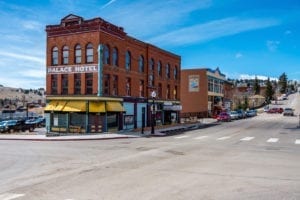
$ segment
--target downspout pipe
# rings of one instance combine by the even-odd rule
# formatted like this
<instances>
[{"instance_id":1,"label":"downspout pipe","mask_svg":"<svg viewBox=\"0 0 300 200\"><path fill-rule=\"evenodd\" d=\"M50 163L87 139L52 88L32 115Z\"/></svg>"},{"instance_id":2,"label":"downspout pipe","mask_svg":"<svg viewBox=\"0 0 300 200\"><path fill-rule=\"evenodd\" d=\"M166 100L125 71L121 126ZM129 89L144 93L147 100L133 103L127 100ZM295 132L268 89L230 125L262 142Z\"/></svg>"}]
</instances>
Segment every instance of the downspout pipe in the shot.
<instances>
[{"instance_id":1,"label":"downspout pipe","mask_svg":"<svg viewBox=\"0 0 300 200\"><path fill-rule=\"evenodd\" d=\"M102 78L103 72L103 46L104 45L100 44L98 46L98 91L97 96L102 96L102 82L103 76Z\"/></svg>"}]
</instances>

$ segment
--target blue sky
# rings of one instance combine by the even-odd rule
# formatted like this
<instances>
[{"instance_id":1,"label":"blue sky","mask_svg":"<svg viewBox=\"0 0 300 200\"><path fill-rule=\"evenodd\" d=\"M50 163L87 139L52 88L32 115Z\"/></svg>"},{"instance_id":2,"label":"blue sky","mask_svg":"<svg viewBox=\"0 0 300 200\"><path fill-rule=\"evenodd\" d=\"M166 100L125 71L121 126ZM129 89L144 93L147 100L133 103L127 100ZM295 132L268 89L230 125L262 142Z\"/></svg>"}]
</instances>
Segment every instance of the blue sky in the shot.
<instances>
[{"instance_id":1,"label":"blue sky","mask_svg":"<svg viewBox=\"0 0 300 200\"><path fill-rule=\"evenodd\" d=\"M13 87L32 88L45 87L45 77L46 69L45 62L46 40L45 25L59 24L61 19L71 13L81 16L85 19L100 17L118 26L123 26L127 34L138 39L155 45L181 56L182 61L181 68L218 68L229 78L250 78L256 76L260 78L277 78L285 71L289 80L300 80L300 0L277 1L273 0L199 0L195 1L189 0L66 0L0 0L0 18L1 22L0 35L0 84Z\"/></svg>"}]
</instances>

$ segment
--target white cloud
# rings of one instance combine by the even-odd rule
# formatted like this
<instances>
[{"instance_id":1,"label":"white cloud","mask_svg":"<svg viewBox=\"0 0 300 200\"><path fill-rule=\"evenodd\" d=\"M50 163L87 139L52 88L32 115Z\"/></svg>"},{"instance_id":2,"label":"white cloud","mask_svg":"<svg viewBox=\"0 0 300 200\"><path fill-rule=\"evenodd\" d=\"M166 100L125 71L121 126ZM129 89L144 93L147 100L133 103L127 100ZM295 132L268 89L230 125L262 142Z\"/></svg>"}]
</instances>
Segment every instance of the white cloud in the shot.
<instances>
[{"instance_id":1,"label":"white cloud","mask_svg":"<svg viewBox=\"0 0 300 200\"><path fill-rule=\"evenodd\" d=\"M0 56L9 57L14 58L12 59L17 59L25 61L29 61L45 65L45 60L44 58L36 57L24 54L20 54L8 52L0 52Z\"/></svg>"},{"instance_id":2,"label":"white cloud","mask_svg":"<svg viewBox=\"0 0 300 200\"><path fill-rule=\"evenodd\" d=\"M269 77L262 75L254 75L244 74L240 74L238 78L239 79L255 79L256 76L258 78L256 79L263 80L268 80L266 79L270 78L270 80L278 80L278 78L273 77Z\"/></svg>"},{"instance_id":3,"label":"white cloud","mask_svg":"<svg viewBox=\"0 0 300 200\"><path fill-rule=\"evenodd\" d=\"M288 30L286 30L284 34L287 35L288 35L292 34L292 31Z\"/></svg>"},{"instance_id":4,"label":"white cloud","mask_svg":"<svg viewBox=\"0 0 300 200\"><path fill-rule=\"evenodd\" d=\"M268 51L275 52L277 50L280 43L280 41L272 41L270 40L266 42L267 48L270 50Z\"/></svg>"},{"instance_id":5,"label":"white cloud","mask_svg":"<svg viewBox=\"0 0 300 200\"><path fill-rule=\"evenodd\" d=\"M193 26L187 27L163 34L153 38L150 41L157 44L164 45L182 45L196 43L204 42L215 39L223 37L237 34L243 32L265 28L275 26L279 24L280 22L276 20L270 19L250 19L228 18L217 20L208 22L204 24L200 24Z\"/></svg>"},{"instance_id":6,"label":"white cloud","mask_svg":"<svg viewBox=\"0 0 300 200\"><path fill-rule=\"evenodd\" d=\"M44 26L40 23L36 21L29 20L27 21L23 21L21 22L22 26L23 27L28 30L40 31L44 29L43 28Z\"/></svg>"},{"instance_id":7,"label":"white cloud","mask_svg":"<svg viewBox=\"0 0 300 200\"><path fill-rule=\"evenodd\" d=\"M190 13L197 10L202 9L208 8L211 4L212 0L204 0L191 2L188 0L175 1L173 0L155 1L151 0L142 0L140 1L118 1L104 10L101 10L108 19L109 17L109 21L120 26L125 27L125 31L131 35L139 38L152 37L155 35L153 34L168 32L173 29L179 26L184 26L188 18Z\"/></svg>"},{"instance_id":8,"label":"white cloud","mask_svg":"<svg viewBox=\"0 0 300 200\"><path fill-rule=\"evenodd\" d=\"M117 0L111 0L103 6L100 8L103 9L107 7L116 1Z\"/></svg>"},{"instance_id":9,"label":"white cloud","mask_svg":"<svg viewBox=\"0 0 300 200\"><path fill-rule=\"evenodd\" d=\"M235 58L239 59L239 58L243 57L243 54L239 52L237 54L236 52Z\"/></svg>"}]
</instances>

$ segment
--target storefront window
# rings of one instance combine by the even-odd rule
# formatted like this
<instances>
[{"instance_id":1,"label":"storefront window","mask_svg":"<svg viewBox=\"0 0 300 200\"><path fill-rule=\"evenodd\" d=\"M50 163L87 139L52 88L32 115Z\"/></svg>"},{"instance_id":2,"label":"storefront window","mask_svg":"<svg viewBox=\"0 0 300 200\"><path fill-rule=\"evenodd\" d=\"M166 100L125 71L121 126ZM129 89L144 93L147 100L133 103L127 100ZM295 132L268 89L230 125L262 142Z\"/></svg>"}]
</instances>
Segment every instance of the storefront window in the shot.
<instances>
[{"instance_id":1,"label":"storefront window","mask_svg":"<svg viewBox=\"0 0 300 200\"><path fill-rule=\"evenodd\" d=\"M114 129L118 129L118 113L107 113L107 124L108 130Z\"/></svg>"}]
</instances>

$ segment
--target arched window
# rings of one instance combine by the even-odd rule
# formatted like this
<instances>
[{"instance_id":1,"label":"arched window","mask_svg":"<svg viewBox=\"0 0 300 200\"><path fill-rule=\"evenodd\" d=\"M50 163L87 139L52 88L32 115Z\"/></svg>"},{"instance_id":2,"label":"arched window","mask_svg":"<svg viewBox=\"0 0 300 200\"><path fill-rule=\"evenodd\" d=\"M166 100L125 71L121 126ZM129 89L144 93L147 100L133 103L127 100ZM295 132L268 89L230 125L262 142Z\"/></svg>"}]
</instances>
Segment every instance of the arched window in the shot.
<instances>
[{"instance_id":1,"label":"arched window","mask_svg":"<svg viewBox=\"0 0 300 200\"><path fill-rule=\"evenodd\" d=\"M69 47L68 46L64 46L63 49L63 54L62 55L63 59L61 60L63 60L63 64L68 64L69 62Z\"/></svg>"},{"instance_id":2,"label":"arched window","mask_svg":"<svg viewBox=\"0 0 300 200\"><path fill-rule=\"evenodd\" d=\"M169 63L167 64L166 65L166 78L170 79L170 67Z\"/></svg>"},{"instance_id":3,"label":"arched window","mask_svg":"<svg viewBox=\"0 0 300 200\"><path fill-rule=\"evenodd\" d=\"M52 50L52 65L58 65L58 48L56 47L55 46Z\"/></svg>"},{"instance_id":4,"label":"arched window","mask_svg":"<svg viewBox=\"0 0 300 200\"><path fill-rule=\"evenodd\" d=\"M93 56L93 46L90 42L86 47L86 63L92 63L94 61Z\"/></svg>"},{"instance_id":5,"label":"arched window","mask_svg":"<svg viewBox=\"0 0 300 200\"><path fill-rule=\"evenodd\" d=\"M175 64L174 71L174 80L177 80L178 76L178 70L176 65Z\"/></svg>"},{"instance_id":6,"label":"arched window","mask_svg":"<svg viewBox=\"0 0 300 200\"><path fill-rule=\"evenodd\" d=\"M110 55L109 46L108 45L104 45L104 49L103 54L104 54L103 59L103 63L106 64L110 64Z\"/></svg>"},{"instance_id":7,"label":"arched window","mask_svg":"<svg viewBox=\"0 0 300 200\"><path fill-rule=\"evenodd\" d=\"M149 71L153 71L154 69L154 60L155 59L151 58L149 64Z\"/></svg>"},{"instance_id":8,"label":"arched window","mask_svg":"<svg viewBox=\"0 0 300 200\"><path fill-rule=\"evenodd\" d=\"M130 51L126 51L125 57L126 55L125 60L125 69L129 71L131 68L131 55Z\"/></svg>"},{"instance_id":9,"label":"arched window","mask_svg":"<svg viewBox=\"0 0 300 200\"><path fill-rule=\"evenodd\" d=\"M118 50L115 46L113 49L113 56L112 54L113 64L112 62L113 66L119 66L118 61Z\"/></svg>"},{"instance_id":10,"label":"arched window","mask_svg":"<svg viewBox=\"0 0 300 200\"><path fill-rule=\"evenodd\" d=\"M81 56L82 58L81 53L81 47L78 43L75 47L75 63L77 64L81 63Z\"/></svg>"},{"instance_id":11,"label":"arched window","mask_svg":"<svg viewBox=\"0 0 300 200\"><path fill-rule=\"evenodd\" d=\"M160 60L157 64L157 68L158 74L161 78L162 75L162 66L161 68L162 65Z\"/></svg>"},{"instance_id":12,"label":"arched window","mask_svg":"<svg viewBox=\"0 0 300 200\"><path fill-rule=\"evenodd\" d=\"M139 61L139 72L144 72L144 57L141 55L140 55L139 59L138 63Z\"/></svg>"}]
</instances>

